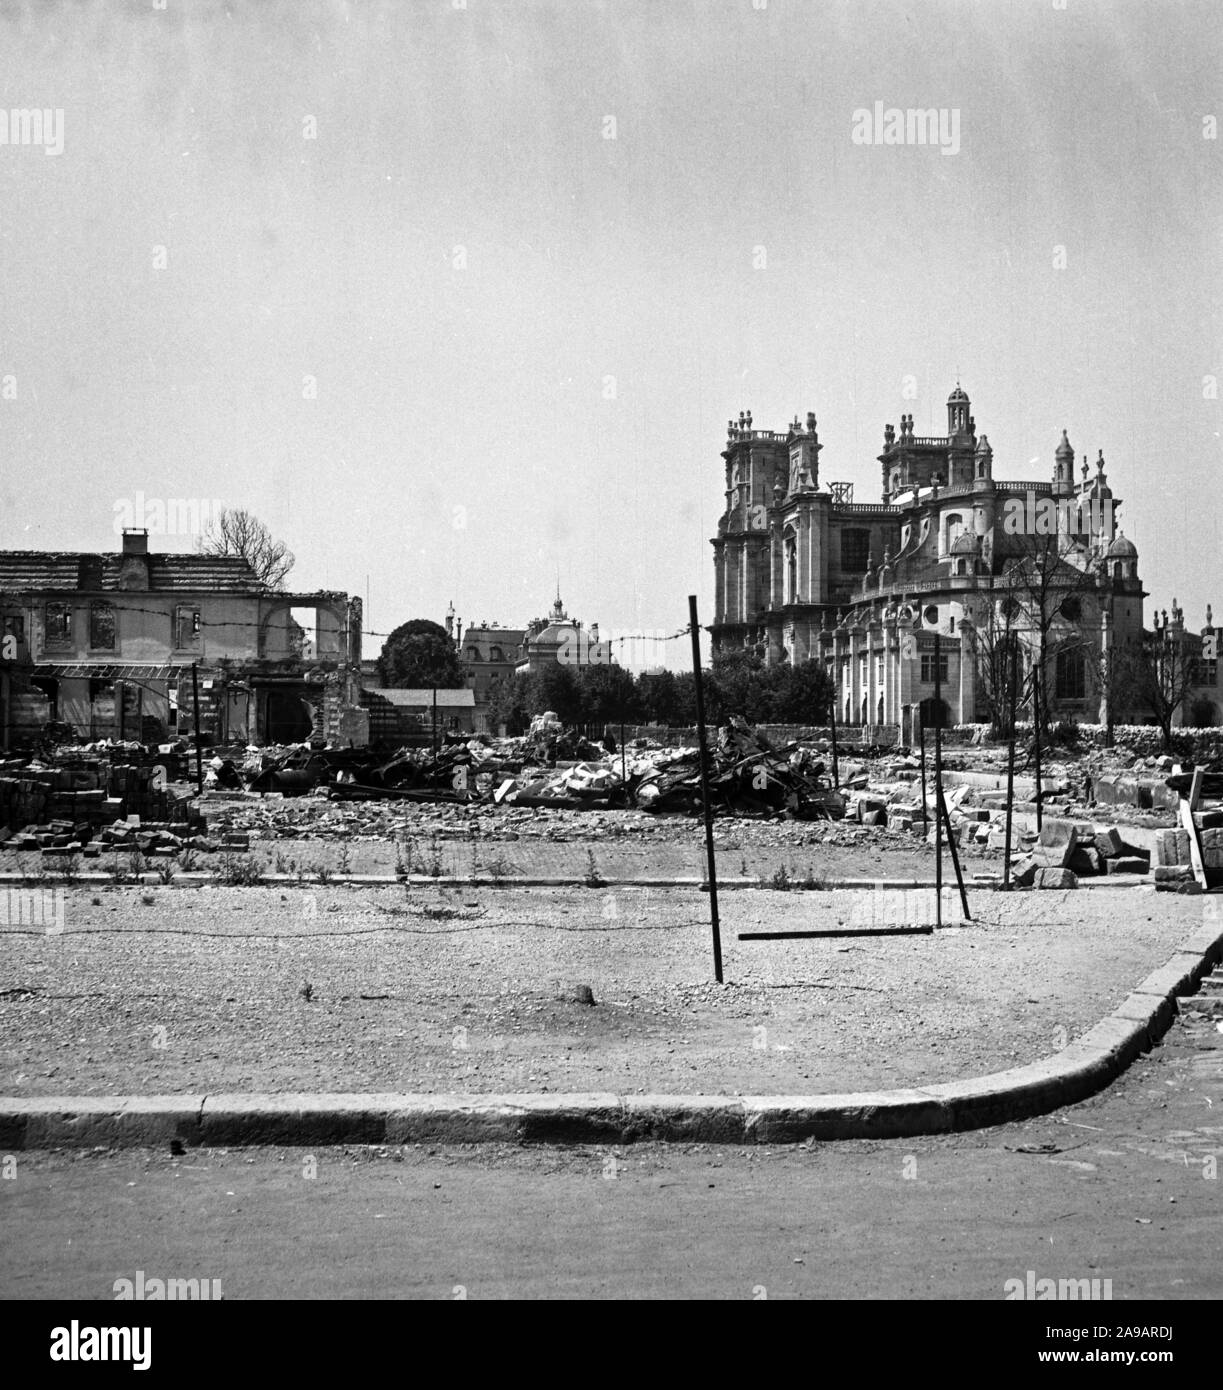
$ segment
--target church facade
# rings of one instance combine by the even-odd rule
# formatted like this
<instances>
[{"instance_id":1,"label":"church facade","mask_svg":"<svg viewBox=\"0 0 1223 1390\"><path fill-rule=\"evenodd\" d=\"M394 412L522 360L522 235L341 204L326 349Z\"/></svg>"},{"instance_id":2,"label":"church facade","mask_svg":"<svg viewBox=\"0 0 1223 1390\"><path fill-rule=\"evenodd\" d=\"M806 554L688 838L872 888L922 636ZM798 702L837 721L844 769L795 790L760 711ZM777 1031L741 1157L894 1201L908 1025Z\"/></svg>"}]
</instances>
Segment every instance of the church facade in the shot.
<instances>
[{"instance_id":1,"label":"church facade","mask_svg":"<svg viewBox=\"0 0 1223 1390\"><path fill-rule=\"evenodd\" d=\"M989 720L1004 648L1026 673L1039 666L1049 710L1092 723L1108 715L1108 659L1117 644L1141 640L1143 597L1136 549L1118 528L1102 450L1092 470L1084 457L1076 480L1074 451L1063 431L1050 481L998 480L987 435L978 435L968 395L957 385L947 400L947 435L916 436L911 415L884 429L879 502L855 503L852 484L820 481L820 444L813 412L781 432L754 429L749 412L729 423L725 451L725 507L715 539L715 617L710 625L714 654L749 649L770 664L822 659L836 681L838 718L847 725L898 726L906 742L914 735L917 709L934 718L936 633L942 719L955 724Z\"/></svg>"}]
</instances>

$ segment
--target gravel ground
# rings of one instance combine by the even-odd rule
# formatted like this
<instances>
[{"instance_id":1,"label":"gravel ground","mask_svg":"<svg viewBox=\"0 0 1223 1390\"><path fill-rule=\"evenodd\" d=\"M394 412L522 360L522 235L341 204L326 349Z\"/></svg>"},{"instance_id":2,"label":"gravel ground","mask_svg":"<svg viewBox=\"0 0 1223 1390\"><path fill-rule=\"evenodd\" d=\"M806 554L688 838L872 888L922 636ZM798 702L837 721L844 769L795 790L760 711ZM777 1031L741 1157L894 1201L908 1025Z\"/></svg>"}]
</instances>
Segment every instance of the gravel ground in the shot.
<instances>
[{"instance_id":1,"label":"gravel ground","mask_svg":"<svg viewBox=\"0 0 1223 1390\"><path fill-rule=\"evenodd\" d=\"M739 943L737 931L833 927L851 917L849 894L742 891L721 900L726 986L713 985L707 896L693 890L306 888L149 887L68 888L62 935L0 927L0 1093L18 1095L271 1091L574 1091L745 1093L838 1091L952 1080L1045 1056L1098 1021L1204 920L1203 900L1138 889L974 895L975 925L931 935ZM594 1006L561 996L571 983L590 986Z\"/></svg>"}]
</instances>

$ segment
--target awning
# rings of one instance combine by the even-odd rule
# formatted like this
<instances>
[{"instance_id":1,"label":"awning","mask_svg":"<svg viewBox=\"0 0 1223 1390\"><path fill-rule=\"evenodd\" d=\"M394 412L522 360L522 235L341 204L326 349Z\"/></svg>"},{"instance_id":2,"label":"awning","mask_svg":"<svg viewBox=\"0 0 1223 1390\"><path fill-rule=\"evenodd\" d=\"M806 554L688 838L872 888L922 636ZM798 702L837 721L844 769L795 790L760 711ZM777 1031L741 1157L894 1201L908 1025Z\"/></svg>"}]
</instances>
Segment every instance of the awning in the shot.
<instances>
[{"instance_id":1,"label":"awning","mask_svg":"<svg viewBox=\"0 0 1223 1390\"><path fill-rule=\"evenodd\" d=\"M26 669L31 676L62 678L84 678L100 680L175 680L190 676L192 665L83 663L38 663Z\"/></svg>"}]
</instances>

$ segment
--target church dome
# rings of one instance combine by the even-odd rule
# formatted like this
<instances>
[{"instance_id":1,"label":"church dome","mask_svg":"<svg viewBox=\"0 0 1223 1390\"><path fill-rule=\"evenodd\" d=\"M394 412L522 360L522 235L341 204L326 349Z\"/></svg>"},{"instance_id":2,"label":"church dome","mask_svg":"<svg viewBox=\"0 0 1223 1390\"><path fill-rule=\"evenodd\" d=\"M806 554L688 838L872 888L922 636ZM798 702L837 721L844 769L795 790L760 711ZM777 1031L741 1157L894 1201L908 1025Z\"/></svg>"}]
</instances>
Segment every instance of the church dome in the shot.
<instances>
[{"instance_id":1,"label":"church dome","mask_svg":"<svg viewBox=\"0 0 1223 1390\"><path fill-rule=\"evenodd\" d=\"M1107 553L1107 559L1137 559L1138 553L1134 544L1120 532L1109 547Z\"/></svg>"},{"instance_id":2,"label":"church dome","mask_svg":"<svg viewBox=\"0 0 1223 1390\"><path fill-rule=\"evenodd\" d=\"M1074 456L1074 450L1068 439L1067 431L1063 429L1062 438L1055 452L1055 457L1058 459L1068 458L1073 462Z\"/></svg>"},{"instance_id":3,"label":"church dome","mask_svg":"<svg viewBox=\"0 0 1223 1390\"><path fill-rule=\"evenodd\" d=\"M958 383L949 396L947 403L951 404L959 402L968 402L969 398Z\"/></svg>"}]
</instances>

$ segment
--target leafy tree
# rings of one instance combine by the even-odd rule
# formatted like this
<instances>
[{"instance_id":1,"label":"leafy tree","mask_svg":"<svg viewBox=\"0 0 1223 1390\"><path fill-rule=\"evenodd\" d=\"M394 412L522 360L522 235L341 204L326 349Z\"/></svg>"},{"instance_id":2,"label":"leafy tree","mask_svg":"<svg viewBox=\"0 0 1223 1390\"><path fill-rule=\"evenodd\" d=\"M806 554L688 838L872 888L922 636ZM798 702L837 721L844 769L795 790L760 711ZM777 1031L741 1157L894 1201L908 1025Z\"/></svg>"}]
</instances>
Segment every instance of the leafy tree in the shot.
<instances>
[{"instance_id":1,"label":"leafy tree","mask_svg":"<svg viewBox=\"0 0 1223 1390\"><path fill-rule=\"evenodd\" d=\"M595 664L579 668L577 681L584 722L603 725L621 722L635 721L640 709L639 693L632 673L617 664Z\"/></svg>"},{"instance_id":2,"label":"leafy tree","mask_svg":"<svg viewBox=\"0 0 1223 1390\"><path fill-rule=\"evenodd\" d=\"M705 680L706 708L707 721L719 722L733 715L739 715L749 723L763 722L761 717L769 702L767 691L770 682L761 658L745 650L715 655L711 676Z\"/></svg>"},{"instance_id":3,"label":"leafy tree","mask_svg":"<svg viewBox=\"0 0 1223 1390\"><path fill-rule=\"evenodd\" d=\"M284 543L274 539L266 525L244 509L225 508L210 518L197 544L197 553L216 556L239 556L246 560L262 585L271 590L280 590L296 559Z\"/></svg>"},{"instance_id":4,"label":"leafy tree","mask_svg":"<svg viewBox=\"0 0 1223 1390\"><path fill-rule=\"evenodd\" d=\"M517 673L507 677L498 677L491 682L488 694L488 711L490 724L495 731L504 728L510 736L522 734L528 726L531 716L532 685L528 673Z\"/></svg>"},{"instance_id":5,"label":"leafy tree","mask_svg":"<svg viewBox=\"0 0 1223 1390\"><path fill-rule=\"evenodd\" d=\"M583 722L583 704L582 693L573 667L559 663L545 665L528 675L528 708L532 716L552 710L565 726Z\"/></svg>"},{"instance_id":6,"label":"leafy tree","mask_svg":"<svg viewBox=\"0 0 1223 1390\"><path fill-rule=\"evenodd\" d=\"M642 716L646 722L670 726L681 726L686 722L681 716L681 691L675 673L666 670L659 672L643 674L637 678L637 690Z\"/></svg>"},{"instance_id":7,"label":"leafy tree","mask_svg":"<svg viewBox=\"0 0 1223 1390\"><path fill-rule=\"evenodd\" d=\"M433 688L450 689L461 688L465 683L465 673L452 641L440 625L427 619L415 619L398 626L386 640L376 663L383 686L391 688Z\"/></svg>"},{"instance_id":8,"label":"leafy tree","mask_svg":"<svg viewBox=\"0 0 1223 1390\"><path fill-rule=\"evenodd\" d=\"M827 720L834 695L832 679L822 661L810 659L795 666L784 665L770 669L779 672L773 692L771 716L778 723L809 724L822 724Z\"/></svg>"}]
</instances>

